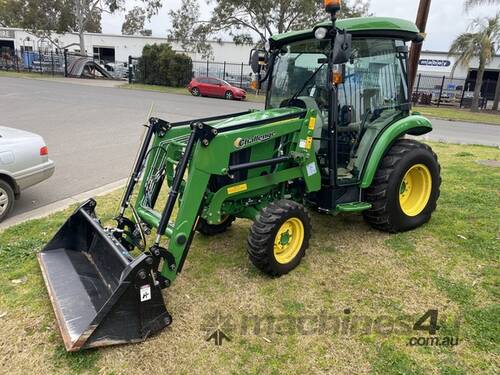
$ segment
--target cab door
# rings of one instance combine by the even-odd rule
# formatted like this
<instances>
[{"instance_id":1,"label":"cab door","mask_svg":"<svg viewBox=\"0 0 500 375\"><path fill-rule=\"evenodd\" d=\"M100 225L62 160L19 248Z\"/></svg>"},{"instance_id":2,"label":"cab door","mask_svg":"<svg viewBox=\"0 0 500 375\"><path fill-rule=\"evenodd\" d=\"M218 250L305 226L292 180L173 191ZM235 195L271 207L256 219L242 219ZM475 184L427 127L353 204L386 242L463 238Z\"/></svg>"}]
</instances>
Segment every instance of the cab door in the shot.
<instances>
[{"instance_id":1,"label":"cab door","mask_svg":"<svg viewBox=\"0 0 500 375\"><path fill-rule=\"evenodd\" d=\"M353 40L353 58L345 66L345 76L343 84L337 86L337 91L339 115L335 129L335 148L337 185L347 185L356 184L359 180L372 146L386 127L403 117L408 116L409 106L407 75L407 55L404 41L385 38L368 38L364 39Z\"/></svg>"},{"instance_id":2,"label":"cab door","mask_svg":"<svg viewBox=\"0 0 500 375\"><path fill-rule=\"evenodd\" d=\"M225 92L221 81L219 80L214 78L210 78L210 84L212 92L212 95L218 97L223 97Z\"/></svg>"}]
</instances>

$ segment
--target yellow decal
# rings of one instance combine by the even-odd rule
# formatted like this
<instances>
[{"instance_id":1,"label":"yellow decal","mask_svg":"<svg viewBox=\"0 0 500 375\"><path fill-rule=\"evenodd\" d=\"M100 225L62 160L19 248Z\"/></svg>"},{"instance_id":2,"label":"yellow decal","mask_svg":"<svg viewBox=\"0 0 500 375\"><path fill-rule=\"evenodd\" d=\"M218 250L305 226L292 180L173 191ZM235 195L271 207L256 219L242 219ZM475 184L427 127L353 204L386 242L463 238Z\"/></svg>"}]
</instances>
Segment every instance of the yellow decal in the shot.
<instances>
[{"instance_id":1,"label":"yellow decal","mask_svg":"<svg viewBox=\"0 0 500 375\"><path fill-rule=\"evenodd\" d=\"M238 185L227 188L227 192L229 195L245 191L248 189L247 184L242 184Z\"/></svg>"},{"instance_id":2,"label":"yellow decal","mask_svg":"<svg viewBox=\"0 0 500 375\"><path fill-rule=\"evenodd\" d=\"M309 150L310 149L311 149L313 138L311 137L307 137L306 142L305 148Z\"/></svg>"},{"instance_id":3,"label":"yellow decal","mask_svg":"<svg viewBox=\"0 0 500 375\"><path fill-rule=\"evenodd\" d=\"M309 121L309 127L308 125L309 130L314 130L316 123L316 117L311 117Z\"/></svg>"}]
</instances>

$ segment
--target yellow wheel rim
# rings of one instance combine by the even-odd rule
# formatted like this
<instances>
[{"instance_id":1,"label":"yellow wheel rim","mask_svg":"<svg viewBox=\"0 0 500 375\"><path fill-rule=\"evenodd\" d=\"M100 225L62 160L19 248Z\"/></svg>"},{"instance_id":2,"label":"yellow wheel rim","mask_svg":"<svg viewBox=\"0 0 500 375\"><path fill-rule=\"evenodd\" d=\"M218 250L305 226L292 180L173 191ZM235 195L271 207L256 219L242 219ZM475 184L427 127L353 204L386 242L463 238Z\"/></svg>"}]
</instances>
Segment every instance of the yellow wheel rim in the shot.
<instances>
[{"instance_id":1,"label":"yellow wheel rim","mask_svg":"<svg viewBox=\"0 0 500 375\"><path fill-rule=\"evenodd\" d=\"M274 243L274 256L278 263L285 264L289 263L297 255L301 248L304 238L304 226L301 220L297 218L291 218L284 222L277 232Z\"/></svg>"},{"instance_id":2,"label":"yellow wheel rim","mask_svg":"<svg viewBox=\"0 0 500 375\"><path fill-rule=\"evenodd\" d=\"M432 176L427 166L420 164L416 164L407 171L401 183L399 194L399 201L402 211L408 216L416 216L422 212L428 203L431 194L432 186Z\"/></svg>"}]
</instances>

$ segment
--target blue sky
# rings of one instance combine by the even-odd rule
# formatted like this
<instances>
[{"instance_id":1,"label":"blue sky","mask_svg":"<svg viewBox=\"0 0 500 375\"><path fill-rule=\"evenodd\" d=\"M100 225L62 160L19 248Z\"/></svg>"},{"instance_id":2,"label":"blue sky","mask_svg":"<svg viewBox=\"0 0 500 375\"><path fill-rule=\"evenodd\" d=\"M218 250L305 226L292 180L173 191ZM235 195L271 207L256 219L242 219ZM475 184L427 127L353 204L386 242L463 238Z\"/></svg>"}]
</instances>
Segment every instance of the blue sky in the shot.
<instances>
[{"instance_id":1,"label":"blue sky","mask_svg":"<svg viewBox=\"0 0 500 375\"><path fill-rule=\"evenodd\" d=\"M428 35L424 46L425 50L447 51L451 42L457 35L466 30L467 26L475 16L491 16L500 10L497 6L489 6L476 9L468 14L463 11L463 0L433 0L427 30ZM414 21L416 16L419 0L371 0L370 10L374 15L404 18ZM158 15L152 18L146 27L153 30L153 36L166 36L170 23L168 15L168 10L179 7L181 0L168 0ZM124 17L124 13L110 15L104 14L102 22L103 32L117 34L121 33L121 26ZM203 15L208 18L210 11L210 5L205 1L200 1ZM127 7L130 8L134 6L135 0L127 0Z\"/></svg>"}]
</instances>

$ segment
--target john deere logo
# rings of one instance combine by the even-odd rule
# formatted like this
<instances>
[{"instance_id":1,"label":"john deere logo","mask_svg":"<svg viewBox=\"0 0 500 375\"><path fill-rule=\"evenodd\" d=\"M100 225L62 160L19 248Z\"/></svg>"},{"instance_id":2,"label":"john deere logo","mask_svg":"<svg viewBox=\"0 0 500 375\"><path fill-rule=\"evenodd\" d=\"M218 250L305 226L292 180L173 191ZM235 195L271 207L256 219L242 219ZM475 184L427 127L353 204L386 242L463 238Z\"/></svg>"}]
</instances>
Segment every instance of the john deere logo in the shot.
<instances>
[{"instance_id":1,"label":"john deere logo","mask_svg":"<svg viewBox=\"0 0 500 375\"><path fill-rule=\"evenodd\" d=\"M237 148L245 147L245 146L256 143L266 141L272 138L275 134L275 132L272 132L261 135L257 135L249 138L237 138L234 142L234 146Z\"/></svg>"}]
</instances>

